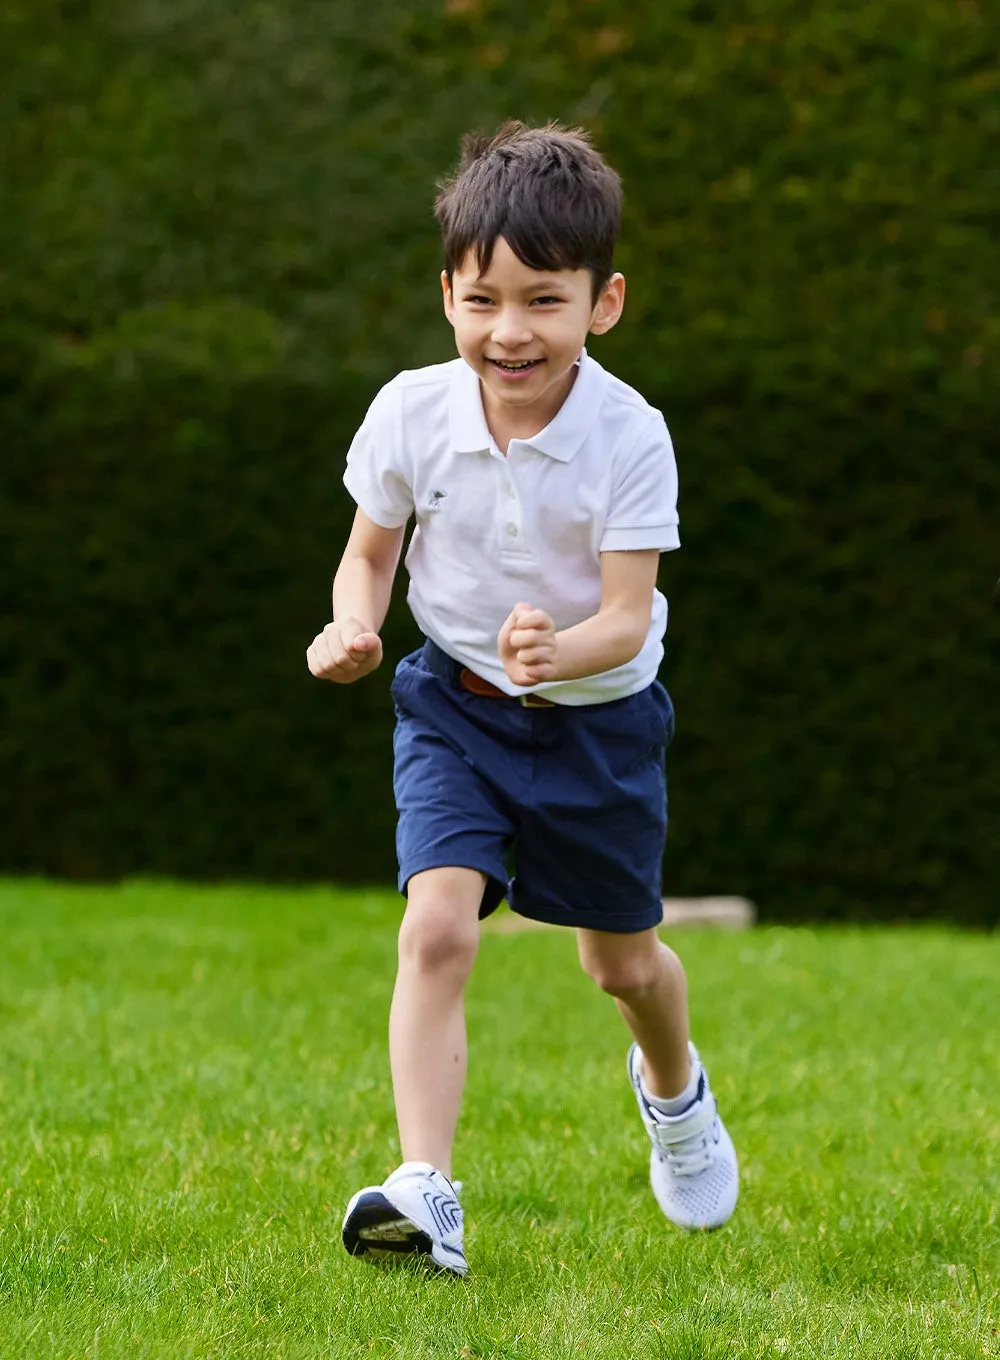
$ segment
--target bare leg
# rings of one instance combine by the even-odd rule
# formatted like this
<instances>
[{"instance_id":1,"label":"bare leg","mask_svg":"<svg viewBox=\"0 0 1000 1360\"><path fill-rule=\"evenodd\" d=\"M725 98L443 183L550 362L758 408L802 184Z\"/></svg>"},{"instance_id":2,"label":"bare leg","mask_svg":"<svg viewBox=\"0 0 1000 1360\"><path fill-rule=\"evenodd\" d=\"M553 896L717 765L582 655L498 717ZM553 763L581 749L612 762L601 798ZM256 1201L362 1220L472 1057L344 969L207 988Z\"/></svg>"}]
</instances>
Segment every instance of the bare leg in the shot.
<instances>
[{"instance_id":1,"label":"bare leg","mask_svg":"<svg viewBox=\"0 0 1000 1360\"><path fill-rule=\"evenodd\" d=\"M636 934L618 934L588 930L577 931L580 960L585 972L604 990L611 994L643 1054L643 1081L650 1095L669 1099L683 1092L690 1077L686 980L679 957L659 940L655 928Z\"/></svg>"},{"instance_id":2,"label":"bare leg","mask_svg":"<svg viewBox=\"0 0 1000 1360\"><path fill-rule=\"evenodd\" d=\"M408 884L408 902L399 937L399 965L390 1014L389 1045L395 1104L403 1160L428 1162L449 1177L451 1173L451 1152L466 1074L467 1050L462 991L474 963L479 937L478 911L486 879L478 871L462 868L441 868L415 875Z\"/></svg>"}]
</instances>

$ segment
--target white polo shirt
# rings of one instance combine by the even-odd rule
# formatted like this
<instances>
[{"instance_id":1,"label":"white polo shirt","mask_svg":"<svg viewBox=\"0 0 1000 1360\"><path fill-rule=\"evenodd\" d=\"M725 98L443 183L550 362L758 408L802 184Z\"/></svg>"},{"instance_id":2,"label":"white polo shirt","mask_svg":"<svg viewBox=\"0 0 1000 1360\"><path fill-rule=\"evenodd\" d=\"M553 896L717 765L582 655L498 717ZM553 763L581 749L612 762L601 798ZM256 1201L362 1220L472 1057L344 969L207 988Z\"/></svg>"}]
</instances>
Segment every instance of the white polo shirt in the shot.
<instances>
[{"instance_id":1,"label":"white polo shirt","mask_svg":"<svg viewBox=\"0 0 1000 1360\"><path fill-rule=\"evenodd\" d=\"M419 628L449 655L512 696L536 691L561 704L580 705L608 701L638 692L654 680L662 657L668 605L661 593L655 592L648 636L638 656L623 666L585 678L520 687L510 682L499 658L496 636L513 605L522 600L547 611L561 631L596 613L601 603L601 552L678 548L677 477L673 448L662 415L631 388L608 373L583 351L575 384L552 422L531 439L511 441L505 458L491 438L483 411L477 374L461 359L399 374L378 393L348 452L344 484L360 508L379 526L396 529L414 515L416 523L405 559L410 578L408 602Z\"/></svg>"}]
</instances>

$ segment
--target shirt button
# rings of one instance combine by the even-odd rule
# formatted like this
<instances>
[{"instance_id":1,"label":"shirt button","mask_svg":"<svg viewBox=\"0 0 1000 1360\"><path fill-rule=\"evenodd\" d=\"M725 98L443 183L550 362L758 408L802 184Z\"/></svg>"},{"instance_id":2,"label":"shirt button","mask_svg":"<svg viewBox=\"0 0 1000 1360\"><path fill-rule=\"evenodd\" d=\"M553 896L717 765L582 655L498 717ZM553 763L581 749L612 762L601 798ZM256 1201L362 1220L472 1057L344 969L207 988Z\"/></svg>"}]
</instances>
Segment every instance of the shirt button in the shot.
<instances>
[{"instance_id":1,"label":"shirt button","mask_svg":"<svg viewBox=\"0 0 1000 1360\"><path fill-rule=\"evenodd\" d=\"M510 499L516 499L516 490L512 484L508 484L507 493Z\"/></svg>"},{"instance_id":2,"label":"shirt button","mask_svg":"<svg viewBox=\"0 0 1000 1360\"><path fill-rule=\"evenodd\" d=\"M507 526L508 535L512 537L516 537L518 533L518 529L516 523L510 522Z\"/></svg>"}]
</instances>

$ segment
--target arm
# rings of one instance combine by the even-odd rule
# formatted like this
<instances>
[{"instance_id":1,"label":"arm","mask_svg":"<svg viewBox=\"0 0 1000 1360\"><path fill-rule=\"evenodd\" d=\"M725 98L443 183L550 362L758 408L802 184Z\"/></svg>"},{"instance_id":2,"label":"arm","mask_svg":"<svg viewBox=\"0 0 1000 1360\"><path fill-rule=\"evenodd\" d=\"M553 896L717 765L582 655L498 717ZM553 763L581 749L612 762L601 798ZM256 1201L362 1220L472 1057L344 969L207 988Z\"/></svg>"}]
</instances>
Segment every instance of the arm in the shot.
<instances>
[{"instance_id":1,"label":"arm","mask_svg":"<svg viewBox=\"0 0 1000 1360\"><path fill-rule=\"evenodd\" d=\"M382 645L378 634L387 612L406 527L382 528L358 508L351 533L334 580L332 598L334 618L313 641L307 651L307 664L313 676L339 683L349 683L375 670L382 660Z\"/></svg>"},{"instance_id":2,"label":"arm","mask_svg":"<svg viewBox=\"0 0 1000 1360\"><path fill-rule=\"evenodd\" d=\"M641 650L649 629L659 557L659 550L603 552L601 556L602 599L598 612L570 628L556 632L552 619L543 611L523 602L515 606L497 636L500 656L510 680L520 685L577 679L616 668L633 659Z\"/></svg>"}]
</instances>

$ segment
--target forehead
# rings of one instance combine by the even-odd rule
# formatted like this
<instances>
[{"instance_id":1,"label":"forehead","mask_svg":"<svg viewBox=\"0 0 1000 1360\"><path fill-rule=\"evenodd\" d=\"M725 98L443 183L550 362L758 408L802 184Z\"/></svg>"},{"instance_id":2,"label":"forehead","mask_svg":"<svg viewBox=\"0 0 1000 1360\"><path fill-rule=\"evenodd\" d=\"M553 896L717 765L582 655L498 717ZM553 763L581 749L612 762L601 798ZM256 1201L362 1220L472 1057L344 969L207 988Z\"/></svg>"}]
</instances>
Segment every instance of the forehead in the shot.
<instances>
[{"instance_id":1,"label":"forehead","mask_svg":"<svg viewBox=\"0 0 1000 1360\"><path fill-rule=\"evenodd\" d=\"M455 270L455 276L465 283L473 282L503 289L529 289L548 284L570 289L580 286L590 287L590 271L586 269L556 269L536 270L520 260L504 237L497 237L489 267L482 272L475 250L470 250Z\"/></svg>"}]
</instances>

